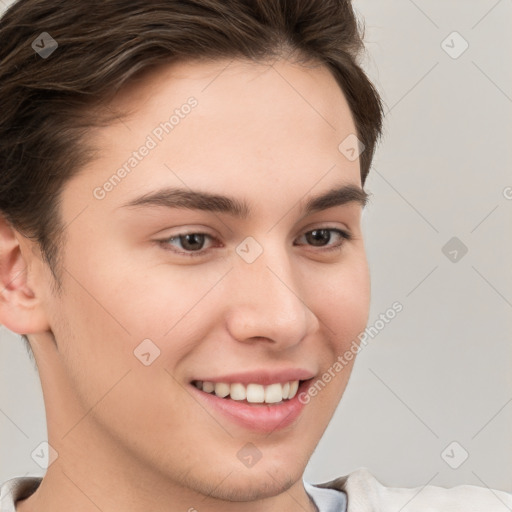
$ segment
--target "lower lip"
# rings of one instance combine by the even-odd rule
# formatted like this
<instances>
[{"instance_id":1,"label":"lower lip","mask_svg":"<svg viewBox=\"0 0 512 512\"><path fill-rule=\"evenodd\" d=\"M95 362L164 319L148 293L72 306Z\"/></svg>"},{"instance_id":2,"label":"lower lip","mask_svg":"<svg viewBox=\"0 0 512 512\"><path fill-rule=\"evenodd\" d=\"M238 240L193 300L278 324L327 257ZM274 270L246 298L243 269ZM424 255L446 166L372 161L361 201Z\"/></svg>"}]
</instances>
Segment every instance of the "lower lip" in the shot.
<instances>
[{"instance_id":1,"label":"lower lip","mask_svg":"<svg viewBox=\"0 0 512 512\"><path fill-rule=\"evenodd\" d=\"M199 389L192 384L190 386L195 394L211 409L219 412L233 422L243 427L254 431L270 433L274 431L280 430L292 424L299 416L306 404L299 402L299 394L306 391L313 379L305 381L301 382L295 396L291 399L275 404L250 404L244 401L239 401L218 397L214 394L207 393Z\"/></svg>"}]
</instances>

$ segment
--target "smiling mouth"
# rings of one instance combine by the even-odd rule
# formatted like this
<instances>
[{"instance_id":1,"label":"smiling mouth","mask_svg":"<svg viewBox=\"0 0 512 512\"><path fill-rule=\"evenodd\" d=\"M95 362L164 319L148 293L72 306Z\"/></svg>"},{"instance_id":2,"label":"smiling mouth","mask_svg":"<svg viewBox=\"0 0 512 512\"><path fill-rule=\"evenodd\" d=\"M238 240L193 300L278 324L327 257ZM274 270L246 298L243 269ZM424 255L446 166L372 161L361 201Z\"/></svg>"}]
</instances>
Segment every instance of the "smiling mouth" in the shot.
<instances>
[{"instance_id":1,"label":"smiling mouth","mask_svg":"<svg viewBox=\"0 0 512 512\"><path fill-rule=\"evenodd\" d=\"M193 380L192 385L204 392L222 398L253 404L279 404L288 401L295 397L300 384L305 381L293 380L281 383L275 383L268 385L263 385L255 383L250 383L246 385L241 383L230 383Z\"/></svg>"}]
</instances>

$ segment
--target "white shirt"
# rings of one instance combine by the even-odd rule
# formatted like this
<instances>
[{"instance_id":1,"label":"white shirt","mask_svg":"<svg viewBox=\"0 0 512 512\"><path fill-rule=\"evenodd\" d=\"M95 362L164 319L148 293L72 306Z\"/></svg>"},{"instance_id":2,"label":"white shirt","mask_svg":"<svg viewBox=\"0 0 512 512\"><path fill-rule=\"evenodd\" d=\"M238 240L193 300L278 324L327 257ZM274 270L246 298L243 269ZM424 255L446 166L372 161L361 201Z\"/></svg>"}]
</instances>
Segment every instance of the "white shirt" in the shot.
<instances>
[{"instance_id":1,"label":"white shirt","mask_svg":"<svg viewBox=\"0 0 512 512\"><path fill-rule=\"evenodd\" d=\"M512 493L473 485L460 485L449 488L429 485L412 488L386 487L379 482L366 468L362 467L344 476L323 484L314 484L340 490L347 494L347 512L512 512ZM326 502L325 511L341 510L334 508L332 502ZM320 508L320 512L325 512Z\"/></svg>"},{"instance_id":2,"label":"white shirt","mask_svg":"<svg viewBox=\"0 0 512 512\"><path fill-rule=\"evenodd\" d=\"M345 492L340 490L330 489L317 487L303 480L304 486L307 493L310 496L319 512L347 512L347 496Z\"/></svg>"}]
</instances>

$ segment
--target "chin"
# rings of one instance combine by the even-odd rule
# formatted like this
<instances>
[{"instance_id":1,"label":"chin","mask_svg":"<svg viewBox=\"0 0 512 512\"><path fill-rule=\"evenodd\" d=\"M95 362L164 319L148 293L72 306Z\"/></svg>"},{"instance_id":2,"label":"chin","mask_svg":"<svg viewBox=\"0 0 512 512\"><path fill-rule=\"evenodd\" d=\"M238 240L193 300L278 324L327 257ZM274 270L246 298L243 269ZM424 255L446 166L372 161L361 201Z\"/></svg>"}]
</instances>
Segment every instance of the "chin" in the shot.
<instances>
[{"instance_id":1,"label":"chin","mask_svg":"<svg viewBox=\"0 0 512 512\"><path fill-rule=\"evenodd\" d=\"M214 499L236 502L248 502L270 498L285 492L302 478L306 463L302 464L302 458L298 458L297 454L288 461L278 458L269 453L266 461L264 453L260 460L251 467L246 467L235 457L236 462L224 460L224 464L220 461L216 464L202 466L200 470L190 471L187 475L185 485L192 490Z\"/></svg>"},{"instance_id":2,"label":"chin","mask_svg":"<svg viewBox=\"0 0 512 512\"><path fill-rule=\"evenodd\" d=\"M254 468L244 471L234 471L225 478L224 484L218 485L214 490L207 493L212 497L226 501L243 502L250 502L273 497L286 491L303 475L297 471L297 479L285 471L279 471L277 475L275 469L272 473L268 468L261 470L257 473L253 473Z\"/></svg>"}]
</instances>

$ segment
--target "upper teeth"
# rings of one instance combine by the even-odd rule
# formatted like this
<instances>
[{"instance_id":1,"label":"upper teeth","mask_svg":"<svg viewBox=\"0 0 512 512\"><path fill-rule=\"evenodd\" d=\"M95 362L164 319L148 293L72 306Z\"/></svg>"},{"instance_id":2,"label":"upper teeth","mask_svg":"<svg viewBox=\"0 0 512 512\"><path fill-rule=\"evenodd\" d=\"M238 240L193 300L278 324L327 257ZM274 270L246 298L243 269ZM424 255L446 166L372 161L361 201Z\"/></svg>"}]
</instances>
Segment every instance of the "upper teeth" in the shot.
<instances>
[{"instance_id":1,"label":"upper teeth","mask_svg":"<svg viewBox=\"0 0 512 512\"><path fill-rule=\"evenodd\" d=\"M284 399L290 399L294 397L297 392L300 381L296 380L287 382L283 384L277 383L264 386L259 384L251 383L246 386L240 383L229 384L220 382L216 383L208 381L194 381L195 386L205 392L212 393L219 397L226 397L229 395L232 400L246 400L252 403L275 403L280 402Z\"/></svg>"}]
</instances>

